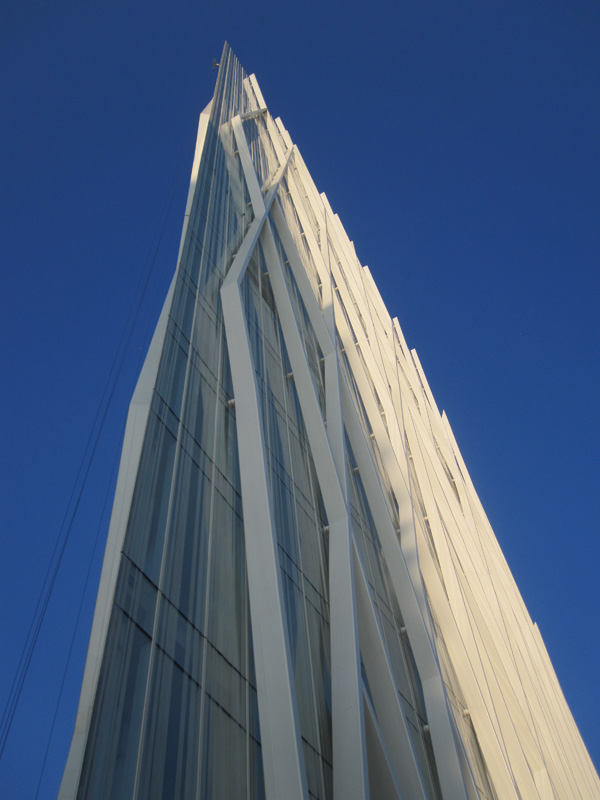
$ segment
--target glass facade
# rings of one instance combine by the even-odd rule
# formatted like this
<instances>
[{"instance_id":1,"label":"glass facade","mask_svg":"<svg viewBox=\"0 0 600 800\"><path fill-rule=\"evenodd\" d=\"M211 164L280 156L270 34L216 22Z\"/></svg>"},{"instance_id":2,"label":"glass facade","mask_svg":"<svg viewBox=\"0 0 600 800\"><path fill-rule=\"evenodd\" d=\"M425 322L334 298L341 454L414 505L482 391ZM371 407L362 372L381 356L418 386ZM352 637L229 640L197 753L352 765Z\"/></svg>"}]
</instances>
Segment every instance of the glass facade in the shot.
<instances>
[{"instance_id":1,"label":"glass facade","mask_svg":"<svg viewBox=\"0 0 600 800\"><path fill-rule=\"evenodd\" d=\"M496 690L476 693L488 666L471 667L469 645L456 640L461 623L474 627L462 582L477 565L462 561L473 533L486 563L498 558L447 425L438 414L421 371L323 195L319 195L298 152L279 120L271 119L257 85L225 45L212 103L203 114L204 128L174 284L163 313L157 347L146 359L152 387L143 404L143 426L128 425L125 444L140 452L133 463L122 466L104 570L74 742L61 789L62 798L212 798L216 800L280 798L269 775L274 752L263 753L260 729L277 723L257 689L255 646L264 655L267 639L256 623L260 609L251 608L247 549L254 533L243 511L261 500L247 496L240 470L238 413L243 398L235 392L230 354L237 345L226 326L221 290L232 266L242 262L239 287L253 376L246 390L257 398L262 452L256 454L257 469L264 465L276 563L274 567L291 691L284 699L294 720L301 795L322 800L335 797L336 775L346 768L336 742L332 671L340 668L330 634L331 577L329 499L340 492L355 565L355 582L364 573L367 591L347 605L348 620L359 640L359 733L368 756L366 787L354 796L498 798L494 782L523 792L547 779L553 788L567 785L560 766L526 782L509 763L515 743L488 746L502 724L495 712ZM306 417L312 396L332 452L335 407L326 359L334 359L340 393L343 473L323 478L322 452ZM358 605L368 606L380 655L365 654L355 618ZM307 369L305 378L292 368L289 317L282 326L282 299L288 300ZM406 732L402 743L385 739L393 725ZM458 664L468 663L474 678L462 681ZM263 212L252 198L257 185L267 206ZM546 746L537 732L537 744L543 764ZM476 600L488 588L469 589ZM457 622L444 629L449 612Z\"/></svg>"}]
</instances>

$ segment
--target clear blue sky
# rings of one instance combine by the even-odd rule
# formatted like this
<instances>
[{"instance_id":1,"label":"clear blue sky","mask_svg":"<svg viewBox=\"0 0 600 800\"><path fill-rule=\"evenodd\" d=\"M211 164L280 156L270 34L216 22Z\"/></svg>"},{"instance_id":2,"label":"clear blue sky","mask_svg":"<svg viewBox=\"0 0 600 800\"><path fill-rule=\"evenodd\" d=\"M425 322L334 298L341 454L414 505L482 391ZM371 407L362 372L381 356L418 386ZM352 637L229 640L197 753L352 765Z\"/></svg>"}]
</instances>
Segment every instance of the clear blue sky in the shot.
<instances>
[{"instance_id":1,"label":"clear blue sky","mask_svg":"<svg viewBox=\"0 0 600 800\"><path fill-rule=\"evenodd\" d=\"M529 0L398 0L392 3L262 2L27 2L3 8L0 32L0 203L0 263L2 270L2 520L0 568L0 704L4 704L104 386L151 247L175 186L175 193L147 293L88 480L0 769L3 798L34 798L96 532L102 529L38 797L55 797L70 741L106 527L102 512L137 370L174 267L199 112L212 96L215 77L210 65L228 39L247 70L256 73L271 112L282 117L320 189L326 192L412 346L416 348L439 406L446 410L474 482L533 619L537 620L571 708L595 764L600 765L599 517L600 281L600 5L593 0L533 2Z\"/></svg>"}]
</instances>

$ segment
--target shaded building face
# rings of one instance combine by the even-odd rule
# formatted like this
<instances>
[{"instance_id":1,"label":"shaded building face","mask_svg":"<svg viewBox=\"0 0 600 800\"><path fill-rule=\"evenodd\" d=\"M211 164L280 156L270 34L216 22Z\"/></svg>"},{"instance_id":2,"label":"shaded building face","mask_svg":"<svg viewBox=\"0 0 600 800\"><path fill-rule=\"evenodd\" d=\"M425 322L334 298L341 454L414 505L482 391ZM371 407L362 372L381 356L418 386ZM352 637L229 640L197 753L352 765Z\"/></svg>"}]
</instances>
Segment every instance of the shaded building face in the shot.
<instances>
[{"instance_id":1,"label":"shaded building face","mask_svg":"<svg viewBox=\"0 0 600 800\"><path fill-rule=\"evenodd\" d=\"M574 786L597 790L597 778L562 697L538 633L530 621L470 481L445 416L439 414L415 352L408 349L397 321L390 318L368 270L361 266L337 216L315 186L283 123L270 117L255 77L246 74L226 45L213 98L201 117L178 266L132 401L75 733L61 789L61 798L368 798L468 798L573 796Z\"/></svg>"}]
</instances>

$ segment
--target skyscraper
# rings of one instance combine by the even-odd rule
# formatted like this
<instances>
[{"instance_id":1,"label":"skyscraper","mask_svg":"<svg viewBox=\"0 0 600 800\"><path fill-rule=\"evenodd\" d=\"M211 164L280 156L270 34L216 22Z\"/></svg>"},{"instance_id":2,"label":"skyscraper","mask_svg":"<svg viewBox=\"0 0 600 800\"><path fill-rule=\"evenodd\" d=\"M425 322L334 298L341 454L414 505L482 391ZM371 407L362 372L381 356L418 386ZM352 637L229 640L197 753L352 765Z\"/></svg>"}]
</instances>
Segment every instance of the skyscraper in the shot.
<instances>
[{"instance_id":1,"label":"skyscraper","mask_svg":"<svg viewBox=\"0 0 600 800\"><path fill-rule=\"evenodd\" d=\"M367 268L361 266L339 220L316 187L282 123L270 117L255 77L246 75L227 45L222 55L214 97L202 113L177 268L131 404L75 731L60 798L413 798L563 798L600 796L599 781L562 695L537 628L530 619L479 502L445 416L440 415L415 352L408 349L397 320L391 320Z\"/></svg>"}]
</instances>

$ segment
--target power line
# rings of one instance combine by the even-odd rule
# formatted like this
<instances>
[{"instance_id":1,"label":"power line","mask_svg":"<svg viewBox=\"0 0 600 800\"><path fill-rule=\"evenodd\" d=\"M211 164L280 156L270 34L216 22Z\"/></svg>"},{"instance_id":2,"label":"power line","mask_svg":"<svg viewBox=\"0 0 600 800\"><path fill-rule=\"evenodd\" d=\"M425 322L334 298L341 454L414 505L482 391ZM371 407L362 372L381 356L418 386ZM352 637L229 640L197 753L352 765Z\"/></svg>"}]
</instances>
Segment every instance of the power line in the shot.
<instances>
[{"instance_id":1,"label":"power line","mask_svg":"<svg viewBox=\"0 0 600 800\"><path fill-rule=\"evenodd\" d=\"M129 310L89 434L63 518L55 542L25 641L0 722L0 759L2 758L31 662L73 526L120 376L128 353L132 338L157 260L158 253L170 215L181 175L184 158L182 157L169 197L163 210L161 222L151 244L134 293L134 300Z\"/></svg>"}]
</instances>

